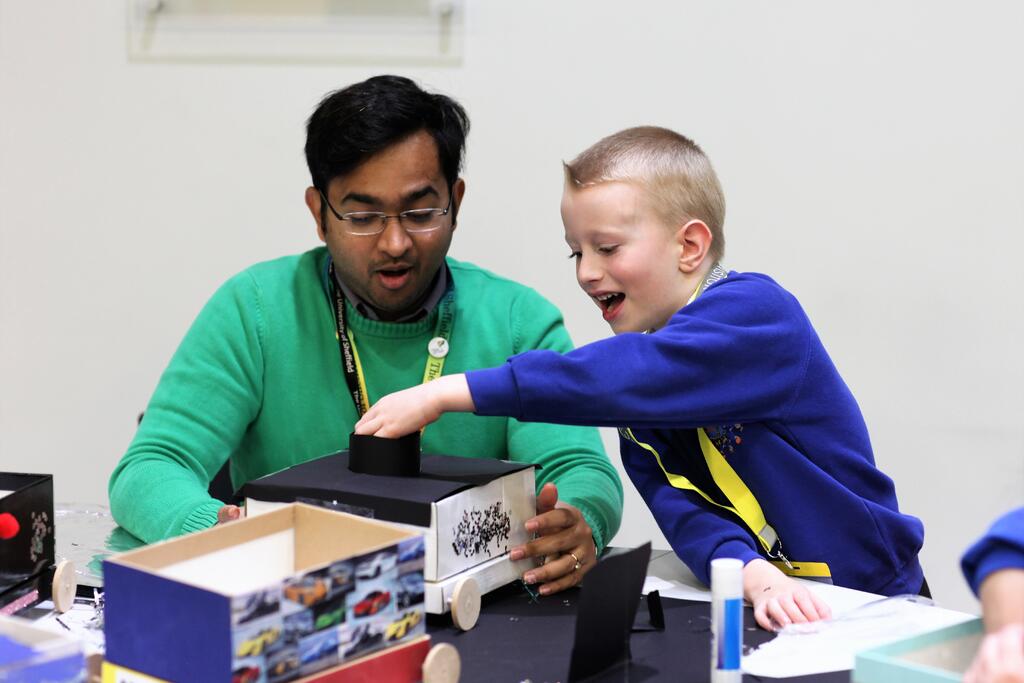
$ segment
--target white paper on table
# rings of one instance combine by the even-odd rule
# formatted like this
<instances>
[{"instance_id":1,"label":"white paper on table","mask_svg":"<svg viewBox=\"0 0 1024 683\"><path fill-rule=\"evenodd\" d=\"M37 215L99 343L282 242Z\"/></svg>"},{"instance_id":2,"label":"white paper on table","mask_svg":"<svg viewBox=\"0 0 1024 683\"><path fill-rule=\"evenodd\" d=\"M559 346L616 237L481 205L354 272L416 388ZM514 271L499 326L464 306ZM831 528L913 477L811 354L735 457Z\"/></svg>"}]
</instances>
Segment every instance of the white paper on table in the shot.
<instances>
[{"instance_id":1,"label":"white paper on table","mask_svg":"<svg viewBox=\"0 0 1024 683\"><path fill-rule=\"evenodd\" d=\"M753 675L780 678L815 674L853 669L856 652L973 619L973 615L903 600L890 600L883 603L883 596L807 581L807 585L831 607L834 617L830 620L807 625L807 633L782 633L742 659L742 672Z\"/></svg>"},{"instance_id":2,"label":"white paper on table","mask_svg":"<svg viewBox=\"0 0 1024 683\"><path fill-rule=\"evenodd\" d=\"M98 615L96 605L78 598L70 610L62 614L54 611L34 621L34 625L54 632L72 636L82 643L83 650L86 656L97 653L102 654L105 650L105 644L104 633L102 629L102 617ZM53 602L45 601L35 607L42 609L53 609Z\"/></svg>"},{"instance_id":3,"label":"white paper on table","mask_svg":"<svg viewBox=\"0 0 1024 683\"><path fill-rule=\"evenodd\" d=\"M642 591L644 595L654 590L659 591L659 595L663 597L685 600L711 602L711 593L708 589L692 587L677 581L668 581L652 575L647 575Z\"/></svg>"}]
</instances>

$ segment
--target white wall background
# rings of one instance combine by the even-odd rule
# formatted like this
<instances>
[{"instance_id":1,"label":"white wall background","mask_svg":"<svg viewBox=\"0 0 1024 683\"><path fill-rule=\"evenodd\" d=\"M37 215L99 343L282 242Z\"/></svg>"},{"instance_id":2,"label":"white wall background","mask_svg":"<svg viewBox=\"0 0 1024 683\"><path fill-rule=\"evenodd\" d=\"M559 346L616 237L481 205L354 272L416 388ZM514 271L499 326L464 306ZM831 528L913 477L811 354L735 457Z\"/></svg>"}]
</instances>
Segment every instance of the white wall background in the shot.
<instances>
[{"instance_id":1,"label":"white wall background","mask_svg":"<svg viewBox=\"0 0 1024 683\"><path fill-rule=\"evenodd\" d=\"M534 286L560 306L577 343L607 335L605 323L576 287L558 217L562 160L618 128L644 123L666 125L694 137L712 157L727 193L728 266L770 273L800 298L867 416L880 466L897 480L902 507L926 521L924 566L938 600L954 608L975 608L956 567L960 553L999 512L1024 502L1024 278L1020 266L1024 227L1024 41L1024 4L1004 2L716 2L468 1L464 59L455 67L316 64L130 63L126 57L125 4L103 0L0 0L0 468L55 473L58 501L106 502L106 478L132 436L136 418L188 324L218 283L253 262L312 247L317 238L301 197L308 180L302 154L305 119L323 93L379 72L398 71L460 99L473 119L467 170L468 192L452 253ZM667 546L629 484L621 545L651 538ZM814 492L793 491L794 506Z\"/></svg>"}]
</instances>

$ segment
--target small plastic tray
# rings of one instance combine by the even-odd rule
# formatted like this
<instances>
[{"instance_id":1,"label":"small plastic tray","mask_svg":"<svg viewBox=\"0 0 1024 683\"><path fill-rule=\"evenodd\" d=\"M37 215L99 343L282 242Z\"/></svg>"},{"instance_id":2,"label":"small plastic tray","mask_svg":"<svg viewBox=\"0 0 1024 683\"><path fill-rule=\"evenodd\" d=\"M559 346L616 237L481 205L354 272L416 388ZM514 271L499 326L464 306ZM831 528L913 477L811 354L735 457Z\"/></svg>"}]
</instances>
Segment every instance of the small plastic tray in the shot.
<instances>
[{"instance_id":1,"label":"small plastic tray","mask_svg":"<svg viewBox=\"0 0 1024 683\"><path fill-rule=\"evenodd\" d=\"M972 662L983 635L983 627L980 618L867 650L856 654L853 683L916 683L959 682Z\"/></svg>"}]
</instances>

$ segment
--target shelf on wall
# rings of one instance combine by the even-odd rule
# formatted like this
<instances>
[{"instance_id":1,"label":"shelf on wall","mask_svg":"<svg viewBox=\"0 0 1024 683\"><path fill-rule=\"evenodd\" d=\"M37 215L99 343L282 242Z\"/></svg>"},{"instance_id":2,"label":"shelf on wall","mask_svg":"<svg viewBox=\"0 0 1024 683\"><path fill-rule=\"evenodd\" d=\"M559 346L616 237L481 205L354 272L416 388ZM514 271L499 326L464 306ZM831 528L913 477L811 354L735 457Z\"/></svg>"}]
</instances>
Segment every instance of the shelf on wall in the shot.
<instances>
[{"instance_id":1,"label":"shelf on wall","mask_svg":"<svg viewBox=\"0 0 1024 683\"><path fill-rule=\"evenodd\" d=\"M454 65L462 62L464 7L462 0L228 0L127 0L128 55L132 61L225 61L258 62L423 63L435 65Z\"/></svg>"}]
</instances>

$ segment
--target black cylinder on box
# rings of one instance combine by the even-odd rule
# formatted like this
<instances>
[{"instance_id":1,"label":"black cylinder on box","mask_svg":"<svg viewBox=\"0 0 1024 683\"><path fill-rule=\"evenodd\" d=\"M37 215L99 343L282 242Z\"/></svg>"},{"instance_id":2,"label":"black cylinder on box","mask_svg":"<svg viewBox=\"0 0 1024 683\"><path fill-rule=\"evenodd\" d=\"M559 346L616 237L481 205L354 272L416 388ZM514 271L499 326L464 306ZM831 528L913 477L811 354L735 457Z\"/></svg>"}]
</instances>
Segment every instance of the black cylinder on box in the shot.
<instances>
[{"instance_id":1,"label":"black cylinder on box","mask_svg":"<svg viewBox=\"0 0 1024 683\"><path fill-rule=\"evenodd\" d=\"M414 477L420 475L420 431L398 438L384 438L366 435L351 434L349 445L349 469L354 472L363 474Z\"/></svg>"}]
</instances>

